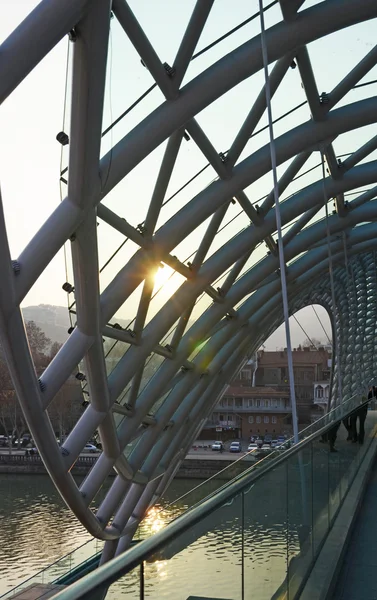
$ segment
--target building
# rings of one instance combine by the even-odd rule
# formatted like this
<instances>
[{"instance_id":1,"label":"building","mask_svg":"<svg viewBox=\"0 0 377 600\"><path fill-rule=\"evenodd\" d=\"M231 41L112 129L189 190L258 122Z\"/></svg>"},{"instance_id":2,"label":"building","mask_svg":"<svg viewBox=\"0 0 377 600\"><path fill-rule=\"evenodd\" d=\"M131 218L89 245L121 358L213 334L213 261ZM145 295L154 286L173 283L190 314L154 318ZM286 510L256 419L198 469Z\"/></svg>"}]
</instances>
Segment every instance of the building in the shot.
<instances>
[{"instance_id":1,"label":"building","mask_svg":"<svg viewBox=\"0 0 377 600\"><path fill-rule=\"evenodd\" d=\"M292 410L290 398L287 349L274 352L260 351L255 360L247 360L214 409L202 433L202 438L211 439L217 437L223 440L236 437L248 438L253 434L288 434L292 432ZM300 347L293 350L293 363L298 421L303 425L320 416L327 408L330 392L331 354L330 349L322 347L317 349Z\"/></svg>"},{"instance_id":2,"label":"building","mask_svg":"<svg viewBox=\"0 0 377 600\"><path fill-rule=\"evenodd\" d=\"M213 412L212 421L220 433L220 428L224 435L220 437L228 437L226 432L233 431L237 437L247 438L255 434L265 435L266 433L277 435L291 432L291 409L289 393L268 387L261 387L239 386L236 380L227 390Z\"/></svg>"},{"instance_id":3,"label":"building","mask_svg":"<svg viewBox=\"0 0 377 600\"><path fill-rule=\"evenodd\" d=\"M323 395L328 398L330 387L331 353L323 347L316 349L301 346L293 351L293 364L297 410L299 422L304 423L310 422L311 415L318 405L324 406L324 400ZM255 380L257 386L266 386L289 393L288 358L287 349L273 352L261 351L258 355L258 360L256 365Z\"/></svg>"}]
</instances>

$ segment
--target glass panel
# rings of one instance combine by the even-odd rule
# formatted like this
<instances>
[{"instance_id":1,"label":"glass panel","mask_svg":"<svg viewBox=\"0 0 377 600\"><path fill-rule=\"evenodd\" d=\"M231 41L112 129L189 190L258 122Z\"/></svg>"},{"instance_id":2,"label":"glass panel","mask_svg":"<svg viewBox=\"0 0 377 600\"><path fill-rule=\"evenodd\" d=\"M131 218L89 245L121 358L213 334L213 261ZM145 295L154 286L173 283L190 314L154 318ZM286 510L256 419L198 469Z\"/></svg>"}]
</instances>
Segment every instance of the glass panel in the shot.
<instances>
[{"instance_id":1,"label":"glass panel","mask_svg":"<svg viewBox=\"0 0 377 600\"><path fill-rule=\"evenodd\" d=\"M312 453L310 444L287 461L288 465L288 563L289 597L294 598L300 589L313 558L312 527Z\"/></svg>"},{"instance_id":2,"label":"glass panel","mask_svg":"<svg viewBox=\"0 0 377 600\"><path fill-rule=\"evenodd\" d=\"M359 464L359 445L352 443L350 425L350 418L343 420L339 428L337 436L337 444L341 450L340 465L340 491L341 499L343 500L352 482Z\"/></svg>"},{"instance_id":3,"label":"glass panel","mask_svg":"<svg viewBox=\"0 0 377 600\"><path fill-rule=\"evenodd\" d=\"M120 598L127 598L127 600L139 600L145 596L141 595L140 587L142 584L142 573L143 565L139 566L120 578L119 580L111 584L106 594L106 600L117 600ZM93 598L104 598L100 594L96 594ZM98 592L103 591L99 587ZM103 590L105 593L106 587Z\"/></svg>"},{"instance_id":4,"label":"glass panel","mask_svg":"<svg viewBox=\"0 0 377 600\"><path fill-rule=\"evenodd\" d=\"M341 468L340 463L342 454L334 447L337 439L338 431L340 427L340 423L336 423L328 432L327 437L330 446L329 451L329 517L331 524L340 506L340 490Z\"/></svg>"},{"instance_id":5,"label":"glass panel","mask_svg":"<svg viewBox=\"0 0 377 600\"><path fill-rule=\"evenodd\" d=\"M239 495L218 509L185 532L181 534L152 557L145 565L144 588L146 597L151 600L163 599L186 600L191 596L195 597L216 598L231 600L242 600L242 496Z\"/></svg>"},{"instance_id":6,"label":"glass panel","mask_svg":"<svg viewBox=\"0 0 377 600\"><path fill-rule=\"evenodd\" d=\"M3 598L10 598L17 593L33 584L37 584L60 583L55 580L63 577L67 577L72 573L74 569L80 565L83 574L87 574L85 570L92 558L102 551L103 542L93 538L80 546L70 553L64 556L42 570L34 576L26 580L19 585L8 592Z\"/></svg>"},{"instance_id":7,"label":"glass panel","mask_svg":"<svg viewBox=\"0 0 377 600\"><path fill-rule=\"evenodd\" d=\"M329 523L329 447L325 439L319 438L312 445L312 475L313 497L312 505L313 535L313 550L315 556L318 551L328 531Z\"/></svg>"},{"instance_id":8,"label":"glass panel","mask_svg":"<svg viewBox=\"0 0 377 600\"><path fill-rule=\"evenodd\" d=\"M244 597L262 600L269 600L273 597L284 598L287 591L287 463L283 463L271 472L267 474L244 492Z\"/></svg>"}]
</instances>

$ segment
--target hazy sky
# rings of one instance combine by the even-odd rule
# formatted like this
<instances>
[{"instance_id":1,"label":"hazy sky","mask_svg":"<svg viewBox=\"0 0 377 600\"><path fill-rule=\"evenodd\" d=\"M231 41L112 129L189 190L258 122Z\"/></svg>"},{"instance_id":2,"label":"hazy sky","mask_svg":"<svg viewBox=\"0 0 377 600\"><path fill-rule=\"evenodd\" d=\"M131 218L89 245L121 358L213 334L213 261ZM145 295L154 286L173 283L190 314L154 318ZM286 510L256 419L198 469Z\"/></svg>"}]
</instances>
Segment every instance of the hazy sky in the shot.
<instances>
[{"instance_id":1,"label":"hazy sky","mask_svg":"<svg viewBox=\"0 0 377 600\"><path fill-rule=\"evenodd\" d=\"M68 41L65 37L23 82L4 103L1 113L2 144L0 150L1 184L12 256L16 258L61 200L59 180L61 148L54 136L63 128L68 132L70 74L68 70L68 98L65 111L64 102ZM111 33L103 124L105 128L152 84L151 74L141 65L139 57L114 18ZM375 44L375 22L356 26L309 45L309 51L320 92L331 90L342 78ZM193 0L175 1L130 0L130 5L162 60L172 64L187 22L195 4ZM261 88L264 76L258 73L221 98L196 117L218 152L228 149ZM146 159L109 194L104 203L136 226L144 220L165 144ZM258 1L216 0L197 49L202 48L258 10ZM53 261L25 299L24 305L46 303L66 305L66 296L61 287L66 279L64 259L62 251ZM190 64L184 84L219 58L259 32L259 21L256 20ZM183 143L169 187L167 198L207 163L192 141ZM164 100L161 93L156 89L103 140L102 155ZM290 71L273 99L274 118L278 117L305 99L297 69ZM6 38L17 25L38 3L33 0L1 0L0 5L0 39ZM214 171L210 168L163 209L158 227L191 198L216 177ZM350 153L377 133L377 127L370 127L340 137L333 143L337 154ZM98 228L100 266L105 263L122 241L122 236L101 222ZM105 287L137 248L129 241L101 277L101 290ZM249 223L242 214L217 237L210 254ZM309 119L309 109L305 106L275 126L275 136L280 135L299 122ZM184 261L197 246L204 224L175 250L174 254ZM271 189L271 173L248 188L247 193L253 202ZM310 335L318 336L318 320L309 308L302 317ZM318 169L289 186L286 196L318 178ZM249 142L241 159L266 143L268 139L266 131ZM369 87L352 91L341 104L353 102L375 93ZM123 318L133 318L139 291L119 311ZM266 14L267 27L281 19L279 8L275 7ZM149 317L155 313L167 295L161 293L154 302ZM264 246L255 253L252 263L258 261L265 251ZM318 164L318 154L312 156L305 168ZM304 340L302 331L294 335L294 345ZM237 214L237 206L230 209L225 222ZM377 67L364 80L377 79ZM66 150L61 161L64 168L68 162ZM72 281L70 262L68 258L68 279ZM267 124L265 115L257 128ZM308 0L305 8L318 2ZM69 49L68 64L72 54L72 43ZM183 279L175 275L178 285ZM175 287L169 286L169 295Z\"/></svg>"}]
</instances>

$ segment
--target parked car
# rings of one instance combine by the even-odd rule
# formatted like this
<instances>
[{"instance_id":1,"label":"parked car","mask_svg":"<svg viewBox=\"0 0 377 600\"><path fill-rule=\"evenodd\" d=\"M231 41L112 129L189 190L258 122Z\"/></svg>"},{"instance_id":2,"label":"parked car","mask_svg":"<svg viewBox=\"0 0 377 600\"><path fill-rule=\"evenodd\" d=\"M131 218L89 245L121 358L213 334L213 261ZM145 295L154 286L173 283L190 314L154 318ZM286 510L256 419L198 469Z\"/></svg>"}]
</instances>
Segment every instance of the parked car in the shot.
<instances>
[{"instance_id":1,"label":"parked car","mask_svg":"<svg viewBox=\"0 0 377 600\"><path fill-rule=\"evenodd\" d=\"M271 442L271 448L275 448L277 447L279 443L277 439L273 439Z\"/></svg>"},{"instance_id":2,"label":"parked car","mask_svg":"<svg viewBox=\"0 0 377 600\"><path fill-rule=\"evenodd\" d=\"M259 447L258 448L258 444L254 442L255 443L250 443L248 447L248 451L250 452L253 451L257 451Z\"/></svg>"},{"instance_id":3,"label":"parked car","mask_svg":"<svg viewBox=\"0 0 377 600\"><path fill-rule=\"evenodd\" d=\"M232 441L234 442L231 442L229 450L231 452L241 452L242 450L241 442L237 441Z\"/></svg>"},{"instance_id":4,"label":"parked car","mask_svg":"<svg viewBox=\"0 0 377 600\"><path fill-rule=\"evenodd\" d=\"M30 455L31 456L35 455L39 455L39 452L37 448L33 446L34 447L27 447L25 450L25 454L26 456Z\"/></svg>"},{"instance_id":5,"label":"parked car","mask_svg":"<svg viewBox=\"0 0 377 600\"><path fill-rule=\"evenodd\" d=\"M271 448L270 444L268 444L264 443L261 447L260 450L263 452L267 452L265 453L271 452Z\"/></svg>"},{"instance_id":6,"label":"parked car","mask_svg":"<svg viewBox=\"0 0 377 600\"><path fill-rule=\"evenodd\" d=\"M255 441L257 444L259 448L263 445L263 438L259 436L258 436Z\"/></svg>"},{"instance_id":7,"label":"parked car","mask_svg":"<svg viewBox=\"0 0 377 600\"><path fill-rule=\"evenodd\" d=\"M264 443L267 444L271 444L272 440L272 435L270 434L266 434L264 437Z\"/></svg>"},{"instance_id":8,"label":"parked car","mask_svg":"<svg viewBox=\"0 0 377 600\"><path fill-rule=\"evenodd\" d=\"M285 443L286 439L287 438L283 435L279 435L277 438L277 441L280 443Z\"/></svg>"},{"instance_id":9,"label":"parked car","mask_svg":"<svg viewBox=\"0 0 377 600\"><path fill-rule=\"evenodd\" d=\"M256 436L251 436L250 439L250 443L255 443L256 441Z\"/></svg>"},{"instance_id":10,"label":"parked car","mask_svg":"<svg viewBox=\"0 0 377 600\"><path fill-rule=\"evenodd\" d=\"M223 442L221 441L217 441L213 443L211 447L212 451L222 451L224 449L223 446Z\"/></svg>"},{"instance_id":11,"label":"parked car","mask_svg":"<svg viewBox=\"0 0 377 600\"><path fill-rule=\"evenodd\" d=\"M85 453L95 453L99 452L99 451L95 445L88 443L87 443L84 448L82 452Z\"/></svg>"}]
</instances>

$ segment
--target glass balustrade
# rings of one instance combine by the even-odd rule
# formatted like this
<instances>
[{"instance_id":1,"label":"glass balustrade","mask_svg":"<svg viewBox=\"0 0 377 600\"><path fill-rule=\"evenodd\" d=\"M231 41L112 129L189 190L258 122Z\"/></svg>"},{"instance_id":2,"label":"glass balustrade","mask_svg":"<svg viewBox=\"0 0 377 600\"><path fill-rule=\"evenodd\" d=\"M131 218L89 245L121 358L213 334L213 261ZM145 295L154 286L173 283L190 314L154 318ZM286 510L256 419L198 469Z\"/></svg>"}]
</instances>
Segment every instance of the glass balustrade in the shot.
<instances>
[{"instance_id":1,"label":"glass balustrade","mask_svg":"<svg viewBox=\"0 0 377 600\"><path fill-rule=\"evenodd\" d=\"M107 590L107 598L187 600L191 598L215 598L219 600L243 600L254 597L263 600L298 597L374 436L377 429L377 411L369 410L365 425L365 439L363 445L347 440L348 433L342 421L345 415L360 404L360 398L353 397L299 434L302 442L283 452L277 450L230 482L226 483L153 536L134 547L80 582L80 590L73 585L60 593L57 600L70 600L90 597L91 590L101 593ZM336 430L337 437L334 452L325 438Z\"/></svg>"}]
</instances>

